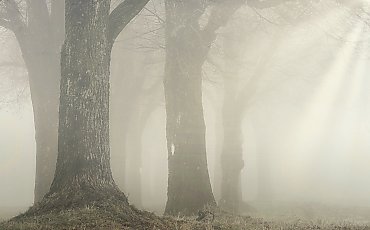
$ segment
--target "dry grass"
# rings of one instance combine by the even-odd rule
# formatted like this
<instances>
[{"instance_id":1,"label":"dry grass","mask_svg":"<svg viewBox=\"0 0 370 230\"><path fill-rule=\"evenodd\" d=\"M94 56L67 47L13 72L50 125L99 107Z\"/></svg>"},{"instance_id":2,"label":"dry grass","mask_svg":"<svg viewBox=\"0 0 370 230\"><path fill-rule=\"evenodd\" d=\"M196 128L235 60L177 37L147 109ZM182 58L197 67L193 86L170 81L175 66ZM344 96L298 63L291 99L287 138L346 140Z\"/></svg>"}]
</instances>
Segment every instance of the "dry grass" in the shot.
<instances>
[{"instance_id":1,"label":"dry grass","mask_svg":"<svg viewBox=\"0 0 370 230\"><path fill-rule=\"evenodd\" d=\"M143 219L130 221L130 218L120 216L119 213L113 213L94 208L85 208L87 209L65 211L58 213L51 213L35 217L25 217L13 219L7 222L0 223L0 230L10 230L14 229L25 230L35 230L43 229L48 230L97 229L140 229L183 230L237 230L241 229L250 230L280 230L285 229L289 230L306 229L337 230L370 230L369 226L346 222L333 222L318 220L309 220L295 219L280 221L279 220L267 221L261 218L255 218L243 216L238 216L232 215L219 211L215 211L215 218L213 222L211 217L207 218L202 221L196 221L195 218L180 218L158 217L153 214L146 212L141 213Z\"/></svg>"}]
</instances>

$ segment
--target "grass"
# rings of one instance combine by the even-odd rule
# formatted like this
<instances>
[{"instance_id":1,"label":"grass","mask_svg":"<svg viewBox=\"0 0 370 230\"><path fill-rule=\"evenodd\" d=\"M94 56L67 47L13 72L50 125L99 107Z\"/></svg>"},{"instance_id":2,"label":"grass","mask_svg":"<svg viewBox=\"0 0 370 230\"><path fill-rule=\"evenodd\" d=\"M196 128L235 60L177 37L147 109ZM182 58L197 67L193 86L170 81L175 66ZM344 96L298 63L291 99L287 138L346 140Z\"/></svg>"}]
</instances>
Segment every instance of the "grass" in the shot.
<instances>
[{"instance_id":1,"label":"grass","mask_svg":"<svg viewBox=\"0 0 370 230\"><path fill-rule=\"evenodd\" d=\"M48 213L41 216L16 218L6 222L0 223L0 230L10 230L14 229L25 230L35 230L43 229L47 230L98 229L140 229L183 230L237 230L241 229L250 230L286 230L312 229L329 230L370 230L370 226L353 221L335 220L329 220L325 215L325 219L313 218L315 219L301 218L296 216L280 218L259 218L257 213L254 217L232 215L218 210L214 211L215 215L214 221L211 215L201 221L196 221L196 217L182 218L158 217L151 213L147 212L141 212L142 219L131 219L127 216L123 217L118 213L113 213L110 211L92 207L83 209L65 211L57 213ZM335 210L328 210L329 214ZM280 212L277 208L275 211Z\"/></svg>"}]
</instances>

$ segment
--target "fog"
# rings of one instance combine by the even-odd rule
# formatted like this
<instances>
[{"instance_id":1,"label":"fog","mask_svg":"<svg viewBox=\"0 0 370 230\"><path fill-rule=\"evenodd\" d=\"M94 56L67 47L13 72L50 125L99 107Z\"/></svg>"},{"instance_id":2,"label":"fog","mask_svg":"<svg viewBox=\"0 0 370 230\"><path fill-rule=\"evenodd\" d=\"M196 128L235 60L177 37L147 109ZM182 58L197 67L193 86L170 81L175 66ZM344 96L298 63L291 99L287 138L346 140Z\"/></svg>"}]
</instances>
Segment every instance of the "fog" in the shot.
<instances>
[{"instance_id":1,"label":"fog","mask_svg":"<svg viewBox=\"0 0 370 230\"><path fill-rule=\"evenodd\" d=\"M238 10L226 26L217 31L218 36L212 46L202 72L203 105L206 128L206 140L208 169L214 196L217 202L221 199L221 156L224 137L222 123L226 94L231 92L233 98L237 98L236 110L228 111L233 114L238 110L241 118L242 142L244 166L241 173L242 202L255 207L277 204L311 204L335 207L370 207L370 113L369 44L370 31L366 21L353 15L351 8L327 1L308 8L291 5L258 11L245 6ZM139 208L162 214L165 209L167 197L168 161L166 134L166 109L162 83L165 65L165 34L163 22L155 17L163 17L163 5L160 0L154 2L128 25L115 43L112 54L111 75L110 129L111 163L114 178L119 187L128 197L129 201ZM1 80L0 88L0 209L25 209L34 203L36 159L36 149L33 111L28 87L27 72L14 36L2 31L0 66ZM205 13L204 24L208 20ZM8 62L19 63L12 66Z\"/></svg>"}]
</instances>

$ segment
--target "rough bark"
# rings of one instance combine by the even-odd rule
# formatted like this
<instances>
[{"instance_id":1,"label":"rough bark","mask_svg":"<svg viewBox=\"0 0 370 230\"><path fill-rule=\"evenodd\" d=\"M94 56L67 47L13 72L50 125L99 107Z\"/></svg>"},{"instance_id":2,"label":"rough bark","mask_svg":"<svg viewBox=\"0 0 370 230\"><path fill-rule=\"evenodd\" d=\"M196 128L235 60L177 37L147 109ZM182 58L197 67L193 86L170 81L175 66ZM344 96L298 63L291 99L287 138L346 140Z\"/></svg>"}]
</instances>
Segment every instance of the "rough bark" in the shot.
<instances>
[{"instance_id":1,"label":"rough bark","mask_svg":"<svg viewBox=\"0 0 370 230\"><path fill-rule=\"evenodd\" d=\"M36 167L35 204L42 198L49 189L54 174L57 144L57 128L58 122L57 113L58 107L60 72L60 47L64 38L64 0L51 0L48 7L46 1L26 1L26 5L27 11L26 15L22 15L21 5L13 0L9 0L1 2L2 12L0 15L0 26L13 31L19 43L29 74L32 102L34 110L35 127L36 135ZM114 39L149 0L145 0L127 1L121 3L109 16L109 32L107 32L109 40L109 47L113 46Z\"/></svg>"},{"instance_id":2,"label":"rough bark","mask_svg":"<svg viewBox=\"0 0 370 230\"><path fill-rule=\"evenodd\" d=\"M91 1L76 1L68 0L66 4L66 39L62 51L62 70L60 103L59 112L59 131L58 158L55 177L48 196L74 196L79 193L93 194L108 190L118 190L113 180L110 168L109 135L109 75L110 53L106 30L109 13L110 1L95 2Z\"/></svg>"},{"instance_id":3,"label":"rough bark","mask_svg":"<svg viewBox=\"0 0 370 230\"><path fill-rule=\"evenodd\" d=\"M113 179L110 166L109 125L109 77L110 59L112 45L109 39L108 26L109 21L110 1L76 0L66 0L66 37L61 56L61 75L58 136L58 155L54 179L49 192L40 203L31 208L28 214L33 214L46 211L85 207L90 205L118 207L131 212L125 195L120 192Z\"/></svg>"},{"instance_id":4,"label":"rough bark","mask_svg":"<svg viewBox=\"0 0 370 230\"><path fill-rule=\"evenodd\" d=\"M168 183L168 198L165 213L175 215L179 214L188 215L193 214L202 209L207 205L214 205L215 201L213 195L208 172L205 139L205 125L203 115L201 81L201 67L187 67L185 70L175 63L172 63L168 60L166 70L165 89L167 120L167 138L169 174ZM168 57L168 59L175 60L175 57Z\"/></svg>"}]
</instances>

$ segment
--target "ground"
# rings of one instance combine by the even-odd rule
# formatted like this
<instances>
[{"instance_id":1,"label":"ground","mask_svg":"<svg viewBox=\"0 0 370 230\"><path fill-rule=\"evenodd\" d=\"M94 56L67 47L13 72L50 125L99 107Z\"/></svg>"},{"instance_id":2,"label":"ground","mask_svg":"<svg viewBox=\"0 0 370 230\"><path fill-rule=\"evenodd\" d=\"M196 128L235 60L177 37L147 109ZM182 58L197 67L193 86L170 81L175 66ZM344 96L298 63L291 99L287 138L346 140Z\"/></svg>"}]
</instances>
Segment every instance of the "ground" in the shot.
<instances>
[{"instance_id":1,"label":"ground","mask_svg":"<svg viewBox=\"0 0 370 230\"><path fill-rule=\"evenodd\" d=\"M218 210L213 210L214 218L212 214L208 214L203 220L197 221L197 217L179 218L160 217L148 212L140 212L142 218L133 220L129 217L124 217L117 213L112 214L112 212L92 207L83 209L65 211L57 213L49 213L41 216L16 218L0 224L0 229L18 229L33 230L44 229L48 230L71 229L149 229L173 230L224 230L243 229L247 230L254 229L263 230L272 229L296 229L314 229L331 230L335 229L340 230L370 230L370 221L365 219L368 213L369 209L344 209L332 208L321 206L306 205L284 206L280 205L276 207L260 205L258 209L248 211L251 215L240 216L234 215ZM262 219L262 211L266 215Z\"/></svg>"}]
</instances>

